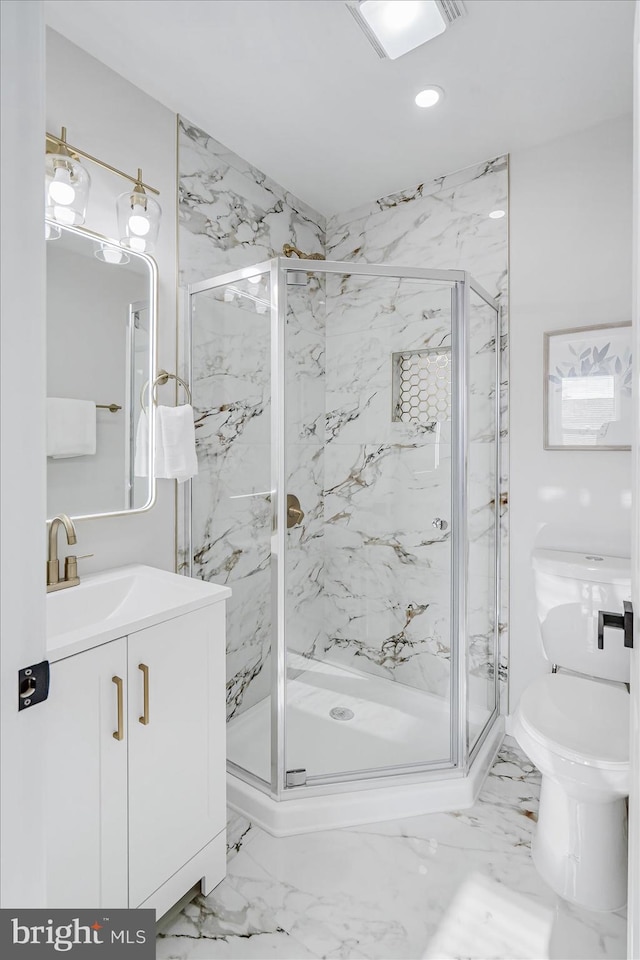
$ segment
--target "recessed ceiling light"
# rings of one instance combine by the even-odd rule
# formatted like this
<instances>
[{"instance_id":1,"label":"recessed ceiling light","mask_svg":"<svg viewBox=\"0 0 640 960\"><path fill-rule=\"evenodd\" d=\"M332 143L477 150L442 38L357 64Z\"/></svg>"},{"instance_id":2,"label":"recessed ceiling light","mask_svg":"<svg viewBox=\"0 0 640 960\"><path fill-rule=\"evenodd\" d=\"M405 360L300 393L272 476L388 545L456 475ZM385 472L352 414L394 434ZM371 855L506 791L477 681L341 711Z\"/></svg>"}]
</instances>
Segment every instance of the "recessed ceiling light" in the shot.
<instances>
[{"instance_id":1,"label":"recessed ceiling light","mask_svg":"<svg viewBox=\"0 0 640 960\"><path fill-rule=\"evenodd\" d=\"M434 106L441 99L443 91L436 87L430 87L421 91L416 95L415 100L416 105L422 108L426 108Z\"/></svg>"},{"instance_id":2,"label":"recessed ceiling light","mask_svg":"<svg viewBox=\"0 0 640 960\"><path fill-rule=\"evenodd\" d=\"M505 211L501 209L497 209L489 213L489 218L494 219L500 219L507 215Z\"/></svg>"},{"instance_id":3,"label":"recessed ceiling light","mask_svg":"<svg viewBox=\"0 0 640 960\"><path fill-rule=\"evenodd\" d=\"M465 14L462 3L457 2L455 13L449 13L448 8L433 0L360 0L359 3L348 2L347 6L380 56L392 59L396 59L444 32L447 26L447 20L451 22ZM447 11L446 18L443 14L443 8Z\"/></svg>"}]
</instances>

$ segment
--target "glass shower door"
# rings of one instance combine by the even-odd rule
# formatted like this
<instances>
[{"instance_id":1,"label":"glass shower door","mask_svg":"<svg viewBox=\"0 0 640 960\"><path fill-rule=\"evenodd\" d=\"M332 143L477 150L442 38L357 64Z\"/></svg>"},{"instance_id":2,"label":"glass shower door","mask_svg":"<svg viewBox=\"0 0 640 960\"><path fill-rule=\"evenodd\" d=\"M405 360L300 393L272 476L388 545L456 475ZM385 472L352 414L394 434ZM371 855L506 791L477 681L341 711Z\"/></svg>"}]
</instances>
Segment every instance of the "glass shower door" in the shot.
<instances>
[{"instance_id":1,"label":"glass shower door","mask_svg":"<svg viewBox=\"0 0 640 960\"><path fill-rule=\"evenodd\" d=\"M231 766L251 781L267 790L271 779L271 641L274 622L272 590L271 380L272 341L270 276L267 264L194 285L191 289L191 377L199 467L191 485L192 575L230 586L233 594L227 602L227 753Z\"/></svg>"},{"instance_id":2,"label":"glass shower door","mask_svg":"<svg viewBox=\"0 0 640 960\"><path fill-rule=\"evenodd\" d=\"M392 276L390 267L346 274L329 264L282 268L279 285L281 334L284 338L284 482L287 495L283 594L285 651L283 785L383 776L413 769L451 767L456 757L457 700L452 715L452 690L457 689L457 630L452 603L452 487L457 477L452 457L458 414L456 407L458 334L452 322L452 283L411 276Z\"/></svg>"},{"instance_id":3,"label":"glass shower door","mask_svg":"<svg viewBox=\"0 0 640 960\"><path fill-rule=\"evenodd\" d=\"M467 521L469 545L469 574L466 594L468 659L467 672L467 745L470 752L474 749L498 705L498 635L499 587L498 568L500 505L499 470L499 317L495 305L488 302L471 286L468 300L469 380L467 467L468 478Z\"/></svg>"}]
</instances>

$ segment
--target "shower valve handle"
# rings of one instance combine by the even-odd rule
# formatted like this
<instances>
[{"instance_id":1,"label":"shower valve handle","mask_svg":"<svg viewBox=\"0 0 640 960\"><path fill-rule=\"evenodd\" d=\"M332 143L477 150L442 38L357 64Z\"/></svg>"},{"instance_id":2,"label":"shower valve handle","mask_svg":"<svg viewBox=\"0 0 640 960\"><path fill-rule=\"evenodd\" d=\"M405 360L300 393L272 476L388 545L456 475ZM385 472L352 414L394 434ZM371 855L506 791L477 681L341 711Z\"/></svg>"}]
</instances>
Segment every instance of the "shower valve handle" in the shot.
<instances>
[{"instance_id":1,"label":"shower valve handle","mask_svg":"<svg viewBox=\"0 0 640 960\"><path fill-rule=\"evenodd\" d=\"M294 494L287 494L287 529L300 524L305 516L304 512L301 508L299 499Z\"/></svg>"}]
</instances>

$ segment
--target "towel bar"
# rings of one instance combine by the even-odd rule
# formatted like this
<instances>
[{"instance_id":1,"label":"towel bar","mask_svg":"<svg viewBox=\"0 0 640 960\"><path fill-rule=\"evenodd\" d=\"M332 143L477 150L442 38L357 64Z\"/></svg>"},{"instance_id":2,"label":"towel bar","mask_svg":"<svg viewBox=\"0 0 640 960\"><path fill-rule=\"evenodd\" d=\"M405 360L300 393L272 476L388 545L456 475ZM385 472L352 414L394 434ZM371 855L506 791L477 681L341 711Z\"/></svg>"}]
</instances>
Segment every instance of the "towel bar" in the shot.
<instances>
[{"instance_id":1,"label":"towel bar","mask_svg":"<svg viewBox=\"0 0 640 960\"><path fill-rule=\"evenodd\" d=\"M187 403L191 405L192 397L188 384L181 378L175 374L170 373L165 370L160 370L153 382L151 386L151 399L153 404L157 405L156 391L158 386L166 384L169 379L172 379L182 386L185 391L187 398ZM149 381L146 381L141 390L140 397L140 402L142 409L146 411L144 400L144 396L149 386Z\"/></svg>"},{"instance_id":2,"label":"towel bar","mask_svg":"<svg viewBox=\"0 0 640 960\"><path fill-rule=\"evenodd\" d=\"M122 406L115 403L109 404L96 404L96 408L101 409L108 409L111 413L115 413L122 409Z\"/></svg>"}]
</instances>

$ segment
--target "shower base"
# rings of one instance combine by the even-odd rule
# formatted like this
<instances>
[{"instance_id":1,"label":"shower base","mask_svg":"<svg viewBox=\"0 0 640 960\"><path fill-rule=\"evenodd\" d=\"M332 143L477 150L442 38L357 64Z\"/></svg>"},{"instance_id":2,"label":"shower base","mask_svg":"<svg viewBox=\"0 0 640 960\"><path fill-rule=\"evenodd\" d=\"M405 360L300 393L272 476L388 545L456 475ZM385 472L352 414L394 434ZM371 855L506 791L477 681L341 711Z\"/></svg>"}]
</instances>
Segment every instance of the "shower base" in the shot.
<instances>
[{"instance_id":1,"label":"shower base","mask_svg":"<svg viewBox=\"0 0 640 960\"><path fill-rule=\"evenodd\" d=\"M346 775L352 772L419 763L444 761L449 755L449 703L443 699L398 683L293 655L289 660L289 677L287 683L287 769L305 769L307 776ZM280 802L230 773L228 779L229 804L275 836L471 806L501 741L504 727L496 721L466 778L457 770L443 769L401 776L401 783L382 777L306 787L303 791L290 790ZM262 700L228 723L227 750L228 759L266 781L270 780L270 699ZM489 711L471 711L471 737L484 726Z\"/></svg>"}]
</instances>

